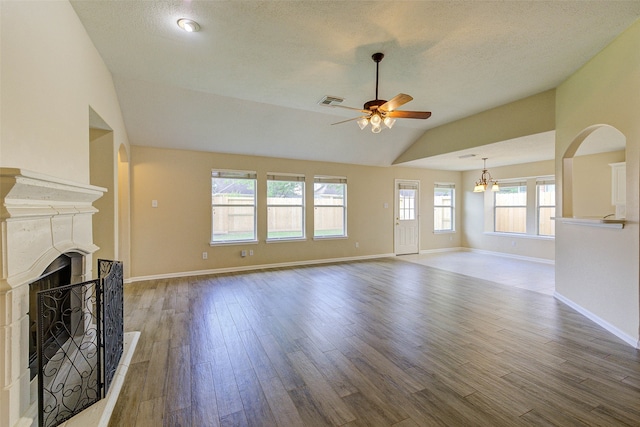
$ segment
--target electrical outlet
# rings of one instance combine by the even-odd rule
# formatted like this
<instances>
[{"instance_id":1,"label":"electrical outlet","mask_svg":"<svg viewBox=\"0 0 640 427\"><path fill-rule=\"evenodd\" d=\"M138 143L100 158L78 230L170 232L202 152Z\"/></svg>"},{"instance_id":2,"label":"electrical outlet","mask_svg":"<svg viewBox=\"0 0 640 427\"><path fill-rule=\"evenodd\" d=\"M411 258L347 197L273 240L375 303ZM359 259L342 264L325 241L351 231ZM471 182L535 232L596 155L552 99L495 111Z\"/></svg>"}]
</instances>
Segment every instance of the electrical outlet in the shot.
<instances>
[{"instance_id":1,"label":"electrical outlet","mask_svg":"<svg viewBox=\"0 0 640 427\"><path fill-rule=\"evenodd\" d=\"M359 248L359 242L355 242L355 248Z\"/></svg>"},{"instance_id":2,"label":"electrical outlet","mask_svg":"<svg viewBox=\"0 0 640 427\"><path fill-rule=\"evenodd\" d=\"M205 250L205 252L202 252L202 259L204 260L208 259L208 254Z\"/></svg>"},{"instance_id":3,"label":"electrical outlet","mask_svg":"<svg viewBox=\"0 0 640 427\"><path fill-rule=\"evenodd\" d=\"M156 200L152 200L151 204L152 208L157 208L158 206L158 201Z\"/></svg>"},{"instance_id":4,"label":"electrical outlet","mask_svg":"<svg viewBox=\"0 0 640 427\"><path fill-rule=\"evenodd\" d=\"M249 251L249 256L253 256L254 255L254 251L252 250Z\"/></svg>"},{"instance_id":5,"label":"electrical outlet","mask_svg":"<svg viewBox=\"0 0 640 427\"><path fill-rule=\"evenodd\" d=\"M246 257L247 253L247 252L246 250L242 250L241 253L241 257Z\"/></svg>"}]
</instances>

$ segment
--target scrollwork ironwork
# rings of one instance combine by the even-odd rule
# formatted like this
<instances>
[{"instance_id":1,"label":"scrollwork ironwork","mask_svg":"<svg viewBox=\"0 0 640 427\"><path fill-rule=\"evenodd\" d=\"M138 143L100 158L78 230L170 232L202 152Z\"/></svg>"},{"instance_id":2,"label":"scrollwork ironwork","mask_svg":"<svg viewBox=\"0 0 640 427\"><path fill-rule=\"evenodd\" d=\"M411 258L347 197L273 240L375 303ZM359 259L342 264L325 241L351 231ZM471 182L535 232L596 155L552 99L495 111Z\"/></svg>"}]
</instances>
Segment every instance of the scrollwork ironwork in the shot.
<instances>
[{"instance_id":1,"label":"scrollwork ironwork","mask_svg":"<svg viewBox=\"0 0 640 427\"><path fill-rule=\"evenodd\" d=\"M104 386L104 392L107 393L113 379L123 351L124 341L123 308L123 270L122 263L117 261L112 261L98 260L99 269L101 274L106 273L102 281L103 304L102 305L103 346Z\"/></svg>"},{"instance_id":2,"label":"scrollwork ironwork","mask_svg":"<svg viewBox=\"0 0 640 427\"><path fill-rule=\"evenodd\" d=\"M95 310L99 280L94 280L88 282L60 287L39 292L37 296L39 317L49 318L47 323L40 322L38 333L38 366L40 426L47 427L56 426L101 399L100 368L100 351L98 339L98 325L100 321L100 313ZM43 330L42 324L48 324L48 330Z\"/></svg>"},{"instance_id":3,"label":"scrollwork ironwork","mask_svg":"<svg viewBox=\"0 0 640 427\"><path fill-rule=\"evenodd\" d=\"M98 401L105 396L113 379L123 351L124 338L123 319L123 270L121 262L98 260L99 279L37 292L38 319L47 319L38 323L37 343L39 394L39 426L44 427L55 427Z\"/></svg>"}]
</instances>

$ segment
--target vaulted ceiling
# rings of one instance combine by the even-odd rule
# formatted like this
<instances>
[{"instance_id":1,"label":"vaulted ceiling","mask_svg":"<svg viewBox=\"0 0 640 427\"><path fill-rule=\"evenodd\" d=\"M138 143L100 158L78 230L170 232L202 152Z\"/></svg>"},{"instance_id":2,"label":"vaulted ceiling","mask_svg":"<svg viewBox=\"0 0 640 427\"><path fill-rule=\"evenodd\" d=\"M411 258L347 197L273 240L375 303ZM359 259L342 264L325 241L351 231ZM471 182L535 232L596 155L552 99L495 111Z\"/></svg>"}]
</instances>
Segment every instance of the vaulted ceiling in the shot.
<instances>
[{"instance_id":1,"label":"vaulted ceiling","mask_svg":"<svg viewBox=\"0 0 640 427\"><path fill-rule=\"evenodd\" d=\"M137 145L373 165L389 165L428 129L556 87L640 17L640 1L423 1L401 2L332 1L70 1L113 76L130 142ZM432 117L426 120L399 119L395 126L376 135L352 122L331 126L336 122L358 116L358 112L318 105L325 94L344 98L342 105L361 108L364 102L375 98L375 65L370 56L377 51L386 54L380 65L380 98L389 99L399 93L411 94L414 100L399 109L432 111ZM553 158L552 133L516 145L518 154L510 152L509 143L494 148L493 154L516 156L510 163L520 163L546 146ZM455 154L435 161L449 169L479 169L479 164L460 165ZM175 22L184 17L198 21L201 31L187 34ZM430 166L429 161L415 166Z\"/></svg>"}]
</instances>

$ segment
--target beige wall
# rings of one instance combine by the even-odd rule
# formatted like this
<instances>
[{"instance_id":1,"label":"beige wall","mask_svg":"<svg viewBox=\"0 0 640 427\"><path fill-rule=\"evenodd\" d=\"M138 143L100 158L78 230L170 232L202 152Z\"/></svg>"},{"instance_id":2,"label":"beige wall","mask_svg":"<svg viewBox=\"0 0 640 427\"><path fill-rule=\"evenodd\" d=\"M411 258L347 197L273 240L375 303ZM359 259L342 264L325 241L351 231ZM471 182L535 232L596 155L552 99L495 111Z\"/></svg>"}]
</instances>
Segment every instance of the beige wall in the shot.
<instances>
[{"instance_id":1,"label":"beige wall","mask_svg":"<svg viewBox=\"0 0 640 427\"><path fill-rule=\"evenodd\" d=\"M114 173L113 162L109 160L113 153L113 132L91 129L90 134L90 184L109 189L94 205L98 211L93 217L93 242L101 248L93 254L95 259L115 259L116 249L115 231L117 226L114 196Z\"/></svg>"},{"instance_id":2,"label":"beige wall","mask_svg":"<svg viewBox=\"0 0 640 427\"><path fill-rule=\"evenodd\" d=\"M603 217L610 214L615 214L615 206L613 206L611 201L612 181L612 171L609 163L625 162L625 155L624 151L618 151L575 157L573 161L573 216L580 217Z\"/></svg>"},{"instance_id":3,"label":"beige wall","mask_svg":"<svg viewBox=\"0 0 640 427\"><path fill-rule=\"evenodd\" d=\"M637 341L639 336L640 315L639 304L639 228L638 179L640 175L640 121L637 116L640 109L640 22L637 22L557 88L556 115L557 130L556 137L556 174L560 184L564 182L562 158L575 140L583 137L583 131L591 131L593 126L605 124L615 127L626 137L626 159L627 223L623 230L591 227L569 224L556 224L556 289L558 294L603 320L626 336L628 342ZM564 189L557 193L558 215L562 212Z\"/></svg>"},{"instance_id":4,"label":"beige wall","mask_svg":"<svg viewBox=\"0 0 640 427\"><path fill-rule=\"evenodd\" d=\"M464 205L463 220L463 235L462 246L470 248L494 252L498 252L520 257L537 258L551 261L555 259L555 243L553 239L527 235L528 236L492 233L491 219L493 214L490 208L492 195L490 191L482 193L473 193L474 183L480 176L481 170L463 172ZM522 178L534 178L554 175L554 160L544 162L540 162L493 168L489 170L493 178L499 181Z\"/></svg>"},{"instance_id":5,"label":"beige wall","mask_svg":"<svg viewBox=\"0 0 640 427\"><path fill-rule=\"evenodd\" d=\"M1 1L1 46L2 56L0 78L1 95L0 166L26 169L82 183L89 184L89 107L94 108L113 130L116 147L121 143L127 144L125 130L111 76L70 4L64 1Z\"/></svg>"},{"instance_id":6,"label":"beige wall","mask_svg":"<svg viewBox=\"0 0 640 427\"><path fill-rule=\"evenodd\" d=\"M0 106L2 113L0 120L0 166L24 169L83 184L90 184L90 110L97 112L113 131L110 146L104 147L103 160L112 171L112 179L117 176L117 150L121 145L129 146L111 75L88 36L71 5L65 1L0 1L0 38L2 57L0 64ZM109 196L114 203L107 214L111 219L118 203L118 185L111 185ZM112 246L108 253L115 253Z\"/></svg>"},{"instance_id":7,"label":"beige wall","mask_svg":"<svg viewBox=\"0 0 640 427\"><path fill-rule=\"evenodd\" d=\"M553 89L519 100L467 117L428 130L413 144L395 160L393 164L400 164L414 160L475 147L554 130L555 126L555 90Z\"/></svg>"},{"instance_id":8,"label":"beige wall","mask_svg":"<svg viewBox=\"0 0 640 427\"><path fill-rule=\"evenodd\" d=\"M300 262L327 259L371 256L393 253L394 213L394 179L420 180L421 185L421 250L460 246L460 233L434 235L433 230L433 186L435 182L452 182L460 186L460 173L396 167L372 167L341 164L163 149L133 146L131 154L132 172L132 251L133 267L132 276L139 277L250 266ZM348 220L348 239L315 240L309 237L304 241L266 243L266 176L268 172L305 174L307 181L307 212L306 235L313 236L312 208L314 194L309 190L314 175L346 176L348 180L347 200ZM211 172L213 168L257 171L258 177L258 243L210 247L211 223ZM242 249L254 250L254 255L243 258L239 254ZM158 208L152 208L152 200L158 200ZM208 260L203 260L201 254L208 251ZM459 212L456 220L460 223Z\"/></svg>"}]
</instances>

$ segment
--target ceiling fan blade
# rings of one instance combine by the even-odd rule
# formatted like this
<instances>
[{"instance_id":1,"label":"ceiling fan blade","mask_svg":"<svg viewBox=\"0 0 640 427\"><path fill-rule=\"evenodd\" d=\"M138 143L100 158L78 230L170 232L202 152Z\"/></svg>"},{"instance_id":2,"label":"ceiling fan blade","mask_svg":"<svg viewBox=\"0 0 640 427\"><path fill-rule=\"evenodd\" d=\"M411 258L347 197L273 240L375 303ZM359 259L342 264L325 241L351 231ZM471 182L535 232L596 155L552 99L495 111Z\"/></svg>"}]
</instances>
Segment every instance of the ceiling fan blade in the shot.
<instances>
[{"instance_id":1,"label":"ceiling fan blade","mask_svg":"<svg viewBox=\"0 0 640 427\"><path fill-rule=\"evenodd\" d=\"M342 121L330 124L332 125L336 125L352 121L358 120L364 117L365 116L360 116L362 117L358 117Z\"/></svg>"},{"instance_id":2,"label":"ceiling fan blade","mask_svg":"<svg viewBox=\"0 0 640 427\"><path fill-rule=\"evenodd\" d=\"M392 111L385 114L385 117L398 118L405 118L422 119L426 119L430 117L432 113L431 112L409 111Z\"/></svg>"},{"instance_id":3,"label":"ceiling fan blade","mask_svg":"<svg viewBox=\"0 0 640 427\"><path fill-rule=\"evenodd\" d=\"M393 98L377 108L379 109L388 112L394 111L397 108L409 102L413 99L410 95L400 93Z\"/></svg>"},{"instance_id":4,"label":"ceiling fan blade","mask_svg":"<svg viewBox=\"0 0 640 427\"><path fill-rule=\"evenodd\" d=\"M351 107L339 105L332 105L332 107L337 107L341 108L346 109L357 111L367 114L370 114L371 112L371 111L358 108Z\"/></svg>"}]
</instances>

